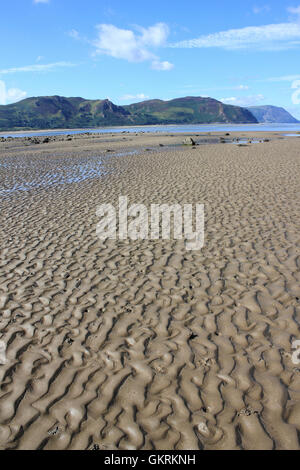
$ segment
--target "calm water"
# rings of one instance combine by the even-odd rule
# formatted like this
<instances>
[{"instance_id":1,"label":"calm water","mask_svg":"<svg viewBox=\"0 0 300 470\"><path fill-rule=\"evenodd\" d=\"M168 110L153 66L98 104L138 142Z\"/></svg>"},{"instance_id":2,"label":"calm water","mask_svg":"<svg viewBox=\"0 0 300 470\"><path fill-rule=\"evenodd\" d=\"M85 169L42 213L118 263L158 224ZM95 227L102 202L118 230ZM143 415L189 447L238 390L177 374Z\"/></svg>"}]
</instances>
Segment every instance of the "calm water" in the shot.
<instances>
[{"instance_id":1,"label":"calm water","mask_svg":"<svg viewBox=\"0 0 300 470\"><path fill-rule=\"evenodd\" d=\"M300 133L296 134L292 134L291 133L287 134L284 134L284 136L295 137L300 137Z\"/></svg>"},{"instance_id":2,"label":"calm water","mask_svg":"<svg viewBox=\"0 0 300 470\"><path fill-rule=\"evenodd\" d=\"M260 131L264 132L268 131L273 132L300 132L300 123L298 124L241 124L237 125L231 124L180 125L150 126L122 127L101 128L93 129L67 130L37 131L0 133L0 137L27 137L40 136L63 135L70 135L86 133L87 132L103 134L112 133L138 133L142 132L147 133L151 133L155 132L160 133L196 133L219 132L255 132Z\"/></svg>"}]
</instances>

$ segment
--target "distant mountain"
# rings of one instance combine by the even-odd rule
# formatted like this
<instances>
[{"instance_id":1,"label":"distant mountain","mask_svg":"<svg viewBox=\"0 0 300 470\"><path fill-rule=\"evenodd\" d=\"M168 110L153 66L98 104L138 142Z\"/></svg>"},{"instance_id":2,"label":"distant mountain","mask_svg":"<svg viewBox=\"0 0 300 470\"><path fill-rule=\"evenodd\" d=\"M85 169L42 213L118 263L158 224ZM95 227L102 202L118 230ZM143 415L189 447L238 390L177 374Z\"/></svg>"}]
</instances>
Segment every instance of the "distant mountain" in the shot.
<instances>
[{"instance_id":1,"label":"distant mountain","mask_svg":"<svg viewBox=\"0 0 300 470\"><path fill-rule=\"evenodd\" d=\"M68 98L57 96L48 96L44 97L32 97L13 104L0 106L0 130L37 129L80 128L107 126L120 126L154 124L240 123L257 123L256 119L251 112L244 108L224 104L212 98L192 97L179 98L168 101L152 100L125 106L118 106L107 100L86 100L82 98Z\"/></svg>"},{"instance_id":2,"label":"distant mountain","mask_svg":"<svg viewBox=\"0 0 300 470\"><path fill-rule=\"evenodd\" d=\"M269 105L264 106L255 106L246 108L253 114L259 123L298 123L299 121L283 108Z\"/></svg>"},{"instance_id":3,"label":"distant mountain","mask_svg":"<svg viewBox=\"0 0 300 470\"><path fill-rule=\"evenodd\" d=\"M168 101L156 100L151 100L124 106L136 120L143 124L182 124L227 123L254 123L258 122L251 112L243 108L225 104L212 98L192 97L187 97L183 98L179 98Z\"/></svg>"}]
</instances>

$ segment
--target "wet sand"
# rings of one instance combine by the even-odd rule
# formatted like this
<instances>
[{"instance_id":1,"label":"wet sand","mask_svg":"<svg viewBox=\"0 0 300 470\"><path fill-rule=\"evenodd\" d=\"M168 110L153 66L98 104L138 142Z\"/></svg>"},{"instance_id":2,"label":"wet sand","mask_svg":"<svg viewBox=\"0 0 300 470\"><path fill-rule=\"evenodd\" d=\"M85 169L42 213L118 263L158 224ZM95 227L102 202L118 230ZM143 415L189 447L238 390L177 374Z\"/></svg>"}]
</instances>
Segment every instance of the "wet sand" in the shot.
<instances>
[{"instance_id":1,"label":"wet sand","mask_svg":"<svg viewBox=\"0 0 300 470\"><path fill-rule=\"evenodd\" d=\"M0 298L0 449L6 449L204 449L299 449L300 423L300 365L294 364L292 342L300 339L300 138L284 138L278 133L246 133L195 135L197 147L181 146L184 135L121 135L56 137L45 143L11 138L0 143L0 203L1 207ZM117 204L120 195L128 195L130 203L205 204L205 245L201 251L186 251L183 240L101 241L96 237L96 207L103 203ZM236 145L220 143L220 136L230 141L235 138L268 139L265 143Z\"/></svg>"}]
</instances>

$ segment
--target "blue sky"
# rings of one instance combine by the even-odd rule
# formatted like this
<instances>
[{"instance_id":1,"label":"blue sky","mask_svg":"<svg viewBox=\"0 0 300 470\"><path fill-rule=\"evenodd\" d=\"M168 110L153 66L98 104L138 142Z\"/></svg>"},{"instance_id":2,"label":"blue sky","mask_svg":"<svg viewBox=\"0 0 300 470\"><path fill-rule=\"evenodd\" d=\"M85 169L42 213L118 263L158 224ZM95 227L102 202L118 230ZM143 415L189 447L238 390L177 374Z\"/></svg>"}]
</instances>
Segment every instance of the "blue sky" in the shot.
<instances>
[{"instance_id":1,"label":"blue sky","mask_svg":"<svg viewBox=\"0 0 300 470\"><path fill-rule=\"evenodd\" d=\"M300 119L300 1L286 0L257 1L245 0L213 0L209 2L198 0L152 0L148 2L133 0L3 0L1 6L0 53L0 104L7 104L30 96L49 95L78 96L91 99L108 98L120 105L151 98L170 99L183 96L210 96L225 102L242 106L270 104L285 107Z\"/></svg>"}]
</instances>

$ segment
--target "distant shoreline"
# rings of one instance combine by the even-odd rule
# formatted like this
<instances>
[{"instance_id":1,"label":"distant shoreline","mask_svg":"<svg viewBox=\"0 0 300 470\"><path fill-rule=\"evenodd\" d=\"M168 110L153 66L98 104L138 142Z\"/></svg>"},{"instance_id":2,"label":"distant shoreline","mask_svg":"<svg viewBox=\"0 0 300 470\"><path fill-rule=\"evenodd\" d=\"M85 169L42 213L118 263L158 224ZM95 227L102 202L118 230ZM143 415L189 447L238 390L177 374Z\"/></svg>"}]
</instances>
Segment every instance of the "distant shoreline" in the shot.
<instances>
[{"instance_id":1,"label":"distant shoreline","mask_svg":"<svg viewBox=\"0 0 300 470\"><path fill-rule=\"evenodd\" d=\"M197 132L201 133L210 132L221 132L225 131L238 132L242 129L245 132L252 132L256 131L260 132L279 132L300 131L300 124L296 123L265 123L243 124L234 124L214 123L212 124L176 124L133 126L115 126L90 128L74 128L70 129L66 128L48 129L23 129L8 131L0 131L0 137L7 137L11 136L16 137L57 135L80 134L89 133L102 134L129 132L129 133L138 132L142 133L144 129L148 132L161 132L170 131L176 133Z\"/></svg>"}]
</instances>

